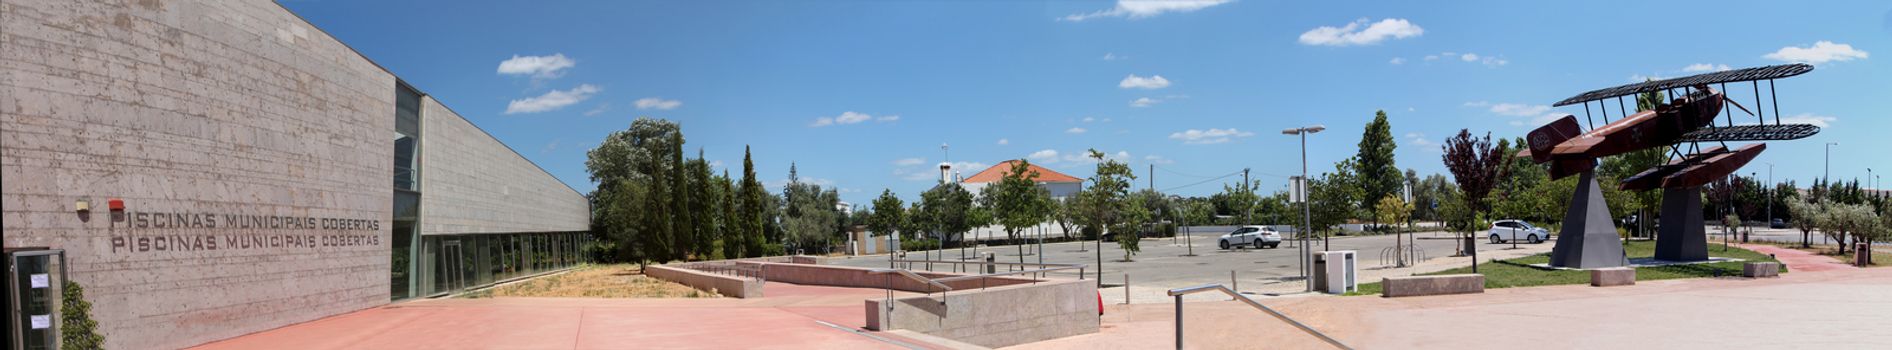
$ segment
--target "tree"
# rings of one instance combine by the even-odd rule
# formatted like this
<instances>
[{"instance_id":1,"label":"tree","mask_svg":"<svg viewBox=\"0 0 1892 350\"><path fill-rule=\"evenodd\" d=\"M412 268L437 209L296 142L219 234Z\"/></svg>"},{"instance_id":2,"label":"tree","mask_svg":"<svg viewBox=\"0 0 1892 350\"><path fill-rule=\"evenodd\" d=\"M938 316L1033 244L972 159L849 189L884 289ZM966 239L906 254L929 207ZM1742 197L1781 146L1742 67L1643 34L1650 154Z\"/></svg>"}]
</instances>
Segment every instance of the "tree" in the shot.
<instances>
[{"instance_id":1,"label":"tree","mask_svg":"<svg viewBox=\"0 0 1892 350\"><path fill-rule=\"evenodd\" d=\"M1017 246L1019 263L1024 263L1024 245L1019 243L1019 232L1026 228L1035 226L1047 220L1055 209L1048 190L1038 186L1036 180L1040 174L1032 170L1028 160L1020 159L1013 162L1009 170L1005 172L1000 180L983 188L980 198L983 206L990 209L995 222L1005 228L1008 239Z\"/></svg>"},{"instance_id":2,"label":"tree","mask_svg":"<svg viewBox=\"0 0 1892 350\"><path fill-rule=\"evenodd\" d=\"M1405 177L1395 163L1394 152L1397 143L1391 134L1387 114L1381 109L1372 121L1367 124L1358 145L1358 153L1354 158L1355 184L1360 189L1362 196L1358 197L1357 208L1373 208L1382 197L1400 194Z\"/></svg>"},{"instance_id":3,"label":"tree","mask_svg":"<svg viewBox=\"0 0 1892 350\"><path fill-rule=\"evenodd\" d=\"M866 215L866 223L868 230L881 235L893 235L905 225L906 218L904 204L890 189L884 189L882 194L872 202L872 212Z\"/></svg>"},{"instance_id":4,"label":"tree","mask_svg":"<svg viewBox=\"0 0 1892 350\"><path fill-rule=\"evenodd\" d=\"M765 220L764 211L775 205L757 178L749 146L745 146L743 165L743 176L738 186L735 198L737 207L735 221L735 233L743 245L743 257L763 256L765 252L765 244L769 242L765 238Z\"/></svg>"},{"instance_id":5,"label":"tree","mask_svg":"<svg viewBox=\"0 0 1892 350\"><path fill-rule=\"evenodd\" d=\"M598 147L588 151L586 167L597 187L590 196L594 202L593 226L602 232L601 237L611 241L618 259L646 264L650 261L666 261L674 257L671 196L676 184L668 180L676 166L673 145L681 143L681 132L676 123L657 119L641 118L634 121L630 128L607 135Z\"/></svg>"},{"instance_id":6,"label":"tree","mask_svg":"<svg viewBox=\"0 0 1892 350\"><path fill-rule=\"evenodd\" d=\"M942 183L921 194L921 203L927 223L932 224L931 229L944 236L957 237L954 241L963 244L963 234L973 228L975 223L972 217L973 200L970 193L957 184L951 183Z\"/></svg>"},{"instance_id":7,"label":"tree","mask_svg":"<svg viewBox=\"0 0 1892 350\"><path fill-rule=\"evenodd\" d=\"M1125 215L1130 209L1127 199L1130 182L1137 179L1128 166L1114 159L1106 157L1104 153L1091 148L1088 154L1096 163L1096 169L1093 176L1088 179L1091 185L1079 194L1079 211L1091 227L1102 229L1102 233L1113 233L1117 235L1119 246L1125 250L1125 260L1129 260L1137 251L1135 232L1111 232L1125 222ZM1099 243L1099 268L1101 268L1101 245L1102 241L1100 236Z\"/></svg>"},{"instance_id":8,"label":"tree","mask_svg":"<svg viewBox=\"0 0 1892 350\"><path fill-rule=\"evenodd\" d=\"M1461 214L1483 213L1489 209L1485 200L1493 188L1506 174L1502 166L1507 162L1508 155L1492 147L1489 133L1481 138L1473 138L1469 130L1463 129L1456 136L1447 139L1443 146L1444 153L1442 157L1446 167L1453 175L1455 181L1462 195L1460 199L1464 209ZM1479 225L1472 225L1469 221L1472 217L1461 217L1466 223L1458 227L1469 236Z\"/></svg>"},{"instance_id":9,"label":"tree","mask_svg":"<svg viewBox=\"0 0 1892 350\"><path fill-rule=\"evenodd\" d=\"M83 287L77 282L63 281L59 325L59 330L61 334L60 349L83 350L105 349L105 337L97 331L97 322L93 320L91 311L92 303L85 298ZM9 322L19 322L15 320Z\"/></svg>"},{"instance_id":10,"label":"tree","mask_svg":"<svg viewBox=\"0 0 1892 350\"><path fill-rule=\"evenodd\" d=\"M1801 231L1803 235L1803 241L1802 248L1807 248L1811 247L1810 242L1812 232L1824 225L1819 221L1824 217L1821 214L1823 209L1821 204L1814 202L1809 198L1805 199L1795 200L1788 203L1787 208L1793 217L1793 226Z\"/></svg>"},{"instance_id":11,"label":"tree","mask_svg":"<svg viewBox=\"0 0 1892 350\"><path fill-rule=\"evenodd\" d=\"M1395 223L1404 222L1410 218L1414 208L1412 204L1406 202L1398 196L1389 195L1382 198L1375 206L1375 211L1376 217L1380 222Z\"/></svg>"},{"instance_id":12,"label":"tree","mask_svg":"<svg viewBox=\"0 0 1892 350\"><path fill-rule=\"evenodd\" d=\"M835 234L840 218L836 208L838 194L832 189L824 189L818 185L799 181L796 168L792 163L788 183L784 187L784 202L782 224L785 235L785 244L807 251L820 250L824 251L833 244L829 241Z\"/></svg>"},{"instance_id":13,"label":"tree","mask_svg":"<svg viewBox=\"0 0 1892 350\"><path fill-rule=\"evenodd\" d=\"M715 190L718 203L719 218L716 228L717 245L722 252L722 258L730 258L745 257L746 245L746 238L738 232L737 197L735 183L729 175L726 167L720 176L715 179L712 185Z\"/></svg>"},{"instance_id":14,"label":"tree","mask_svg":"<svg viewBox=\"0 0 1892 350\"><path fill-rule=\"evenodd\" d=\"M1416 220L1433 221L1443 220L1444 216L1442 212L1445 203L1458 201L1459 194L1456 185L1444 176L1439 174L1432 174L1419 181L1413 190L1413 202L1415 209L1413 216Z\"/></svg>"},{"instance_id":15,"label":"tree","mask_svg":"<svg viewBox=\"0 0 1892 350\"><path fill-rule=\"evenodd\" d=\"M906 210L904 220L899 227L899 231L903 233L902 238L902 242L910 240L917 242L931 241L935 236L929 233L937 227L932 221L922 202L917 201L909 204L909 206Z\"/></svg>"}]
</instances>

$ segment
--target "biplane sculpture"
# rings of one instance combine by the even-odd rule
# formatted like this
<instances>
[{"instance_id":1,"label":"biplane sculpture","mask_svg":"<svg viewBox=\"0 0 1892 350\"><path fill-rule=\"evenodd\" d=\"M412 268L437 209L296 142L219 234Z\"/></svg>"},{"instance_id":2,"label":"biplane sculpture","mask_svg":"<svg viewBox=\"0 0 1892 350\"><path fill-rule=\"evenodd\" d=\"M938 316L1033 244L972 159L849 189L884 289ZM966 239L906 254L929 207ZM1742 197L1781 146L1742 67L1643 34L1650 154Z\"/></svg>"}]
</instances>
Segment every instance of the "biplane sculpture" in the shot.
<instances>
[{"instance_id":1,"label":"biplane sculpture","mask_svg":"<svg viewBox=\"0 0 1892 350\"><path fill-rule=\"evenodd\" d=\"M1551 179L1582 175L1552 254L1551 266L1578 268L1616 267L1628 264L1593 172L1599 158L1659 147L1669 148L1670 161L1620 181L1621 190L1663 190L1662 214L1655 259L1667 261L1699 261L1708 259L1701 207L1700 187L1736 172L1766 149L1763 142L1730 148L1727 142L1792 140L1809 137L1820 131L1814 124L1782 124L1773 81L1810 72L1814 67L1804 64L1789 64L1733 70L1631 84L1587 92L1556 103L1556 107L1582 103L1591 129L1585 133L1574 115L1567 115L1527 134L1527 149L1518 154L1540 164L1547 164ZM1759 115L1727 96L1727 83L1751 82L1755 106L1764 106L1759 82L1766 80L1768 96L1773 103L1773 123L1768 122L1764 109ZM1669 96L1680 96L1649 110L1629 114L1623 97L1652 92L1664 92ZM1738 125L1731 110L1723 109L1724 104L1732 105L1757 119L1755 123ZM1591 101L1601 108L1604 125L1596 127L1589 110ZM1616 98L1622 118L1611 122L1607 99ZM1725 115L1725 126L1716 122ZM1715 144L1703 150L1702 143Z\"/></svg>"}]
</instances>

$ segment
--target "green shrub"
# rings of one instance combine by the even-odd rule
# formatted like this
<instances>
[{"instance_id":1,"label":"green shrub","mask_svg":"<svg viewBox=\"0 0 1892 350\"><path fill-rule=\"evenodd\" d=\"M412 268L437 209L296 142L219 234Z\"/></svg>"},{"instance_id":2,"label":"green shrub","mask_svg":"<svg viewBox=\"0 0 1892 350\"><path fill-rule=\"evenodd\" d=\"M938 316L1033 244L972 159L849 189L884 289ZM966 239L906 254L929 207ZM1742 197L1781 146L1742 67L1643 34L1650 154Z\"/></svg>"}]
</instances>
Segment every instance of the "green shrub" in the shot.
<instances>
[{"instance_id":1,"label":"green shrub","mask_svg":"<svg viewBox=\"0 0 1892 350\"><path fill-rule=\"evenodd\" d=\"M63 290L60 331L62 339L62 350L85 350L104 349L105 337L97 332L97 322L90 318L91 303L85 299L83 289L77 282L67 281L63 284Z\"/></svg>"},{"instance_id":2,"label":"green shrub","mask_svg":"<svg viewBox=\"0 0 1892 350\"><path fill-rule=\"evenodd\" d=\"M900 242L901 250L906 251L915 251L934 250L939 248L939 242L931 240L905 240Z\"/></svg>"}]
</instances>

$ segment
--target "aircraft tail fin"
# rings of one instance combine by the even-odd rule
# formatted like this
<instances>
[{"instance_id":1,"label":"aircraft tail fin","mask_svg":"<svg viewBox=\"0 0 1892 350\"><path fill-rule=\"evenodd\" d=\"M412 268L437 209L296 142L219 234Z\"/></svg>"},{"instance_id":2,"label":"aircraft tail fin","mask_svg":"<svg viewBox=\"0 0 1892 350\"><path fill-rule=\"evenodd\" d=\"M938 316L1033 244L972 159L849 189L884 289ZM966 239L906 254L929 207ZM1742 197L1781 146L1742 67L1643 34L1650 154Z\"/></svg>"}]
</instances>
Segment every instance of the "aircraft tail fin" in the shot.
<instances>
[{"instance_id":1,"label":"aircraft tail fin","mask_svg":"<svg viewBox=\"0 0 1892 350\"><path fill-rule=\"evenodd\" d=\"M1557 145L1582 134L1582 130L1573 115L1567 115L1532 131L1527 135L1528 153L1535 163L1544 163L1551 160L1552 151ZM1521 151L1520 156L1525 155Z\"/></svg>"}]
</instances>

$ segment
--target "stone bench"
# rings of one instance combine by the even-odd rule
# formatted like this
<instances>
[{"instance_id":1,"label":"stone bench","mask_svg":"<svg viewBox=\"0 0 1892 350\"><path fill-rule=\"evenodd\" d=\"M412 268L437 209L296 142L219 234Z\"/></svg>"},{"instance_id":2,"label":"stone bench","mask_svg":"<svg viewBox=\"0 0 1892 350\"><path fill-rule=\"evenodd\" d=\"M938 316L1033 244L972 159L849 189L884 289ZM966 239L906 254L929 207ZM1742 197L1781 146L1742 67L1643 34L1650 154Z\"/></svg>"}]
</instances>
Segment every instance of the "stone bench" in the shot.
<instances>
[{"instance_id":1,"label":"stone bench","mask_svg":"<svg viewBox=\"0 0 1892 350\"><path fill-rule=\"evenodd\" d=\"M1454 275L1391 277L1382 278L1382 297L1396 297L1482 293L1484 288L1485 276L1478 274L1458 274Z\"/></svg>"},{"instance_id":2,"label":"stone bench","mask_svg":"<svg viewBox=\"0 0 1892 350\"><path fill-rule=\"evenodd\" d=\"M1780 268L1780 264L1776 262L1748 262L1743 264L1743 276L1751 278L1768 277L1778 277Z\"/></svg>"},{"instance_id":3,"label":"stone bench","mask_svg":"<svg viewBox=\"0 0 1892 350\"><path fill-rule=\"evenodd\" d=\"M1589 270L1591 278L1590 285L1597 287L1620 286L1634 285L1636 281L1636 272L1635 268L1621 267Z\"/></svg>"}]
</instances>

